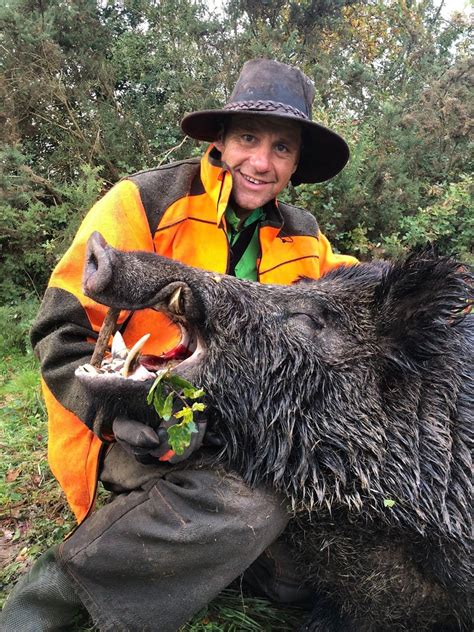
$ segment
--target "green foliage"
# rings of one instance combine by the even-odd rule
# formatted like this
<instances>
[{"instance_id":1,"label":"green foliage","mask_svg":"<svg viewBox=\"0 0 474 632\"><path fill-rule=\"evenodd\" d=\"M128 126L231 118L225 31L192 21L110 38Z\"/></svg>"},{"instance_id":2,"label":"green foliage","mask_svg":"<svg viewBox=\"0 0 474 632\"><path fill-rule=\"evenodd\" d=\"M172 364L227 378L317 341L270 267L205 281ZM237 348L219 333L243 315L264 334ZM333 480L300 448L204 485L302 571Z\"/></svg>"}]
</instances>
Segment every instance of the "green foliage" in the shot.
<instances>
[{"instance_id":1,"label":"green foliage","mask_svg":"<svg viewBox=\"0 0 474 632\"><path fill-rule=\"evenodd\" d=\"M0 306L0 356L7 357L12 354L18 354L31 353L28 336L34 319L38 310L39 304L38 299L32 299L28 301L12 303Z\"/></svg>"},{"instance_id":2,"label":"green foliage","mask_svg":"<svg viewBox=\"0 0 474 632\"><path fill-rule=\"evenodd\" d=\"M279 608L266 600L248 596L244 596L238 587L233 587L222 592L219 598L210 603L206 608L195 616L187 625L182 628L180 632L286 632L300 628L305 614L297 609L285 608Z\"/></svg>"},{"instance_id":3,"label":"green foliage","mask_svg":"<svg viewBox=\"0 0 474 632\"><path fill-rule=\"evenodd\" d=\"M460 180L459 172L471 173L472 169L472 150L469 136L472 129L472 90L469 85L473 63L468 50L469 29L467 19L461 16L445 21L432 2L419 3L376 2L344 7L340 19L334 19L309 46L305 37L304 69L315 78L318 92L314 108L315 118L339 131L351 147L351 159L345 170L328 184L300 187L288 195L290 200L311 210L338 249L363 258L391 255L407 247L409 242L396 241L395 236L405 233L404 221L417 216L417 210L436 203L432 193L437 189L443 191L452 183ZM457 236L454 230L443 238L443 247L448 251L459 250L465 257L468 249L458 249ZM469 234L464 235L466 224L461 222L459 227L463 244L469 243ZM466 208L466 215L471 216L473 211Z\"/></svg>"},{"instance_id":4,"label":"green foliage","mask_svg":"<svg viewBox=\"0 0 474 632\"><path fill-rule=\"evenodd\" d=\"M194 413L203 411L206 405L202 402L194 401L190 406L188 401L202 399L205 395L204 390L196 387L182 377L167 370L163 370L156 378L147 396L147 404L153 405L158 415L166 422L173 418L180 421L167 426L168 443L177 455L183 454L190 444L192 435L198 431L197 427L194 421ZM182 408L173 412L176 399L182 404Z\"/></svg>"},{"instance_id":5,"label":"green foliage","mask_svg":"<svg viewBox=\"0 0 474 632\"><path fill-rule=\"evenodd\" d=\"M425 244L427 242L436 242L446 254L457 254L461 259L474 264L474 254L473 250L474 238L474 216L472 200L473 188L473 175L461 174L458 183L445 183L441 186L432 187L431 194L433 202L424 208L419 208L415 215L403 218L400 222L400 240L403 245L408 247Z\"/></svg>"},{"instance_id":6,"label":"green foliage","mask_svg":"<svg viewBox=\"0 0 474 632\"><path fill-rule=\"evenodd\" d=\"M96 199L103 185L98 176L99 168L84 164L77 171L76 179L69 182L54 182L34 172L28 164L29 160L18 148L5 146L0 155L0 160L3 168L0 174L0 181L3 191L3 199L0 203L0 297L9 302L16 299L35 295L39 298L43 292L48 277L52 269L71 241L83 216Z\"/></svg>"}]
</instances>

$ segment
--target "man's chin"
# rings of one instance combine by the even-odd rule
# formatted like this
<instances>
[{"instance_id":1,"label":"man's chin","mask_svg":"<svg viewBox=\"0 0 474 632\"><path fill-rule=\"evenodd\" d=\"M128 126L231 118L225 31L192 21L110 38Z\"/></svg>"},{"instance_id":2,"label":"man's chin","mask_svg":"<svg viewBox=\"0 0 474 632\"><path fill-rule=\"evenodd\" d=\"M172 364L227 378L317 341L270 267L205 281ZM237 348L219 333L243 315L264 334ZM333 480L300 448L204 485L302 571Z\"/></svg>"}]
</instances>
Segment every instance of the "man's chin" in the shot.
<instances>
[{"instance_id":1,"label":"man's chin","mask_svg":"<svg viewBox=\"0 0 474 632\"><path fill-rule=\"evenodd\" d=\"M231 203L233 208L237 215L244 214L250 214L254 210L263 206L270 201L274 199L274 196L270 194L263 194L259 195L254 195L250 196L246 195L233 196Z\"/></svg>"}]
</instances>

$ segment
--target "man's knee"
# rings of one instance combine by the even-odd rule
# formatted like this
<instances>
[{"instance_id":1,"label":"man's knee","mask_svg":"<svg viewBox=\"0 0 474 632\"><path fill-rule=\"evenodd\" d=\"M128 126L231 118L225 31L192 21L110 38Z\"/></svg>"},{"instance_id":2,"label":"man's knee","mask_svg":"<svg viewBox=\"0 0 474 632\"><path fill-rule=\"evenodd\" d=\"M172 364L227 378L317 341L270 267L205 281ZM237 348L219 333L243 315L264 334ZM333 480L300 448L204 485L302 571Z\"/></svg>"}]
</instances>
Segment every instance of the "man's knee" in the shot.
<instances>
[{"instance_id":1,"label":"man's knee","mask_svg":"<svg viewBox=\"0 0 474 632\"><path fill-rule=\"evenodd\" d=\"M87 550L89 555L108 550L126 554L138 548L148 551L153 558L158 550L158 559L175 555L174 547L189 550L189 545L196 544L198 548L189 553L192 558L206 549L215 550L218 555L239 556L249 564L282 532L289 520L286 498L265 487L251 488L245 484L239 476L217 469L199 468L173 469L162 477L148 483L145 488L126 494L119 494L116 499L90 516L61 547L63 559L71 559Z\"/></svg>"},{"instance_id":2,"label":"man's knee","mask_svg":"<svg viewBox=\"0 0 474 632\"><path fill-rule=\"evenodd\" d=\"M172 472L156 482L151 494L157 496L160 508L165 504L171 508L187 528L181 532L181 538L186 530L193 531L197 528L202 531L202 536L211 535L215 539L222 532L227 537L238 535L238 540L252 542L257 538L270 543L283 531L289 520L288 502L284 496L264 486L250 488L237 474L229 473L219 469L185 469Z\"/></svg>"}]
</instances>

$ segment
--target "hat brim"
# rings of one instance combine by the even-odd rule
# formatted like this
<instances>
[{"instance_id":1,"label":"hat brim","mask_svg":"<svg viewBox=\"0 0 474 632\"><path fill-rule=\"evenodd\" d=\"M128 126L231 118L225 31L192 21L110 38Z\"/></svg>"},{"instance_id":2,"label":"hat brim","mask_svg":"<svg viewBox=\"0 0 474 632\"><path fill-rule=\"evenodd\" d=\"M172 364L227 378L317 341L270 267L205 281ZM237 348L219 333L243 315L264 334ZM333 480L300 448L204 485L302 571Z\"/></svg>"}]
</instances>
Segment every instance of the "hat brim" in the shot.
<instances>
[{"instance_id":1,"label":"hat brim","mask_svg":"<svg viewBox=\"0 0 474 632\"><path fill-rule=\"evenodd\" d=\"M181 123L181 129L187 135L197 140L212 142L218 139L224 122L237 114L249 114L261 117L275 117L296 122L302 126L302 149L298 166L291 179L293 185L323 182L337 175L348 162L350 152L347 143L336 133L320 124L290 115L281 114L277 112L266 112L255 110L231 110L205 110L191 113L184 117Z\"/></svg>"}]
</instances>

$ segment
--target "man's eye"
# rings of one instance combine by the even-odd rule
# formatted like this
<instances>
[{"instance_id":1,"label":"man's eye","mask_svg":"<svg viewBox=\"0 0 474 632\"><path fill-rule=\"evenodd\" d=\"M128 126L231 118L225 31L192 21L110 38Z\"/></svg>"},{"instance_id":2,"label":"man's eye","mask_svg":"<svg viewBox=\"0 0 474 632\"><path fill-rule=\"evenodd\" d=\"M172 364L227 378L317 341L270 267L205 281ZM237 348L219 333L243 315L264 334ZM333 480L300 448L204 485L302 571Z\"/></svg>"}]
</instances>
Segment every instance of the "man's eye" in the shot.
<instances>
[{"instance_id":1,"label":"man's eye","mask_svg":"<svg viewBox=\"0 0 474 632\"><path fill-rule=\"evenodd\" d=\"M276 145L276 150L281 153L285 153L289 152L289 150L288 146L282 143L280 143Z\"/></svg>"},{"instance_id":2,"label":"man's eye","mask_svg":"<svg viewBox=\"0 0 474 632\"><path fill-rule=\"evenodd\" d=\"M247 143L251 143L254 139L255 138L253 135L249 134L243 134L242 136L242 140Z\"/></svg>"}]
</instances>

